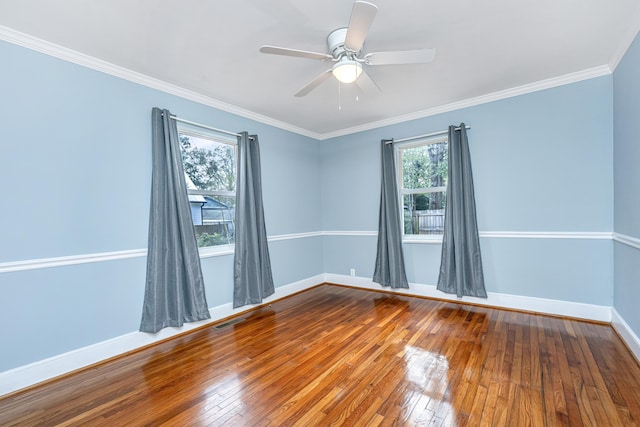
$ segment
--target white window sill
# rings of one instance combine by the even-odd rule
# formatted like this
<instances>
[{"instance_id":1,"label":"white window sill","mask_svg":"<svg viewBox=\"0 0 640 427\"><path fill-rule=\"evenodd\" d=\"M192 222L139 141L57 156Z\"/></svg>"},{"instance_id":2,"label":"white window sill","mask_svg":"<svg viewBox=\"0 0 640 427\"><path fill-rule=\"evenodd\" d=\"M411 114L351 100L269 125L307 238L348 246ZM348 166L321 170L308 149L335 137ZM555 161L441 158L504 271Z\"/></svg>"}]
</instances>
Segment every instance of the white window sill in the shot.
<instances>
[{"instance_id":1,"label":"white window sill","mask_svg":"<svg viewBox=\"0 0 640 427\"><path fill-rule=\"evenodd\" d=\"M416 236L407 236L405 235L402 240L403 243L410 244L441 244L444 236L440 235Z\"/></svg>"},{"instance_id":2,"label":"white window sill","mask_svg":"<svg viewBox=\"0 0 640 427\"><path fill-rule=\"evenodd\" d=\"M233 255L235 251L235 245L231 244L232 245L220 245L216 246L200 247L199 250L200 258L206 258L220 256L229 255Z\"/></svg>"}]
</instances>

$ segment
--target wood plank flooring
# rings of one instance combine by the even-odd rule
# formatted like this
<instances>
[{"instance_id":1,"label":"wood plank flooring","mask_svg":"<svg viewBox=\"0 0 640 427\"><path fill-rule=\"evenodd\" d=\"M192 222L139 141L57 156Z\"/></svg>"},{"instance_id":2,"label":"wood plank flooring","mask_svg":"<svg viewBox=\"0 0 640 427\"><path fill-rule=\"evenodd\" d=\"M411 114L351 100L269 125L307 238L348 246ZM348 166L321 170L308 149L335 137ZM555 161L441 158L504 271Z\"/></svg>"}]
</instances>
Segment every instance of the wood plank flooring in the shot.
<instances>
[{"instance_id":1,"label":"wood plank flooring","mask_svg":"<svg viewBox=\"0 0 640 427\"><path fill-rule=\"evenodd\" d=\"M322 285L243 315L244 320L219 328L209 327L27 391L0 398L0 426L76 426L187 426L210 425L241 426L416 425L481 426L630 426L640 424L640 367L610 326L328 285Z\"/></svg>"}]
</instances>

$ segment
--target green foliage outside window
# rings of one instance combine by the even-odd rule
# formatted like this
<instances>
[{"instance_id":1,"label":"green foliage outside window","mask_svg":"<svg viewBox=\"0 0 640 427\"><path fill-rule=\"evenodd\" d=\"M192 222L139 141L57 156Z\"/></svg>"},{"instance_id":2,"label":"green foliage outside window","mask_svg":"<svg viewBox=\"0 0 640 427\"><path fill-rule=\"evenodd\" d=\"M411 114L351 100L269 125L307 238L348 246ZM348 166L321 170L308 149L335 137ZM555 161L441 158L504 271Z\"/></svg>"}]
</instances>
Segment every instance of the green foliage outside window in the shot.
<instances>
[{"instance_id":1,"label":"green foliage outside window","mask_svg":"<svg viewBox=\"0 0 640 427\"><path fill-rule=\"evenodd\" d=\"M415 189L446 186L448 166L448 152L446 142L432 144L402 149L403 188L408 189Z\"/></svg>"},{"instance_id":2,"label":"green foliage outside window","mask_svg":"<svg viewBox=\"0 0 640 427\"><path fill-rule=\"evenodd\" d=\"M225 191L235 191L235 163L234 148L228 144L220 143L213 145L209 148L202 148L197 146L192 139L199 139L190 136L182 134L180 138L181 149L184 171L198 190Z\"/></svg>"},{"instance_id":3,"label":"green foliage outside window","mask_svg":"<svg viewBox=\"0 0 640 427\"><path fill-rule=\"evenodd\" d=\"M446 141L400 148L402 175L402 188L405 192L402 198L404 215L404 234L441 234L444 218L444 210L446 202L446 192L442 189L447 185L448 167L448 149Z\"/></svg>"},{"instance_id":4,"label":"green foliage outside window","mask_svg":"<svg viewBox=\"0 0 640 427\"><path fill-rule=\"evenodd\" d=\"M220 245L224 245L229 243L227 237L217 233L211 234L206 233L202 233L197 237L198 247L203 247Z\"/></svg>"},{"instance_id":5,"label":"green foliage outside window","mask_svg":"<svg viewBox=\"0 0 640 427\"><path fill-rule=\"evenodd\" d=\"M235 214L235 174L236 150L234 145L220 140L181 129L179 136L183 167L186 178L192 217L198 246L205 247L233 244L235 228L233 223Z\"/></svg>"}]
</instances>

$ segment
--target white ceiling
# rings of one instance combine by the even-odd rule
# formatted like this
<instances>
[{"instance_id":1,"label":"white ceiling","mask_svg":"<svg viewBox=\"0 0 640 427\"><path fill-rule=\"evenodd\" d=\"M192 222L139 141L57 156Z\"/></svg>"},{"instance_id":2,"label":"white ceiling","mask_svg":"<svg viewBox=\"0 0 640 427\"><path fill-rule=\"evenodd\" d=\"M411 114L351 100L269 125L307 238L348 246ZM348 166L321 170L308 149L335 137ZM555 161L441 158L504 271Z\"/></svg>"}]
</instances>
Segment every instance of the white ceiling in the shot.
<instances>
[{"instance_id":1,"label":"white ceiling","mask_svg":"<svg viewBox=\"0 0 640 427\"><path fill-rule=\"evenodd\" d=\"M366 69L382 90L378 95L358 94L353 85L340 85L332 78L301 99L292 95L330 65L320 61L262 54L257 51L263 43L326 53L326 37L331 30L348 25L353 0L239 0L229 1L195 0L184 2L161 0L0 0L0 26L20 32L180 87L288 125L320 138L469 99L548 79L597 68L614 66L636 32L640 2L636 0L370 0L380 8L364 45L363 52L435 48L437 52L434 63L417 65L380 66Z\"/></svg>"}]
</instances>

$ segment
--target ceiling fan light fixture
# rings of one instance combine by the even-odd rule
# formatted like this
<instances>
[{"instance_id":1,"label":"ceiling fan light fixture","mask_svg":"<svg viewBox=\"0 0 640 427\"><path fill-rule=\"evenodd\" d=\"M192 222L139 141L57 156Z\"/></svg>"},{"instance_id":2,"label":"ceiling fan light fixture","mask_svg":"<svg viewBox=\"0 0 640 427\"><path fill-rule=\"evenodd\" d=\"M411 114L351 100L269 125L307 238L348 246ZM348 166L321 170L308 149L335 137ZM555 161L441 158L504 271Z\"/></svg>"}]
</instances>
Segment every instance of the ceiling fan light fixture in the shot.
<instances>
[{"instance_id":1,"label":"ceiling fan light fixture","mask_svg":"<svg viewBox=\"0 0 640 427\"><path fill-rule=\"evenodd\" d=\"M338 81L346 84L354 82L358 78L362 72L362 65L358 62L354 60L347 59L343 59L335 64L332 69L332 73Z\"/></svg>"}]
</instances>

